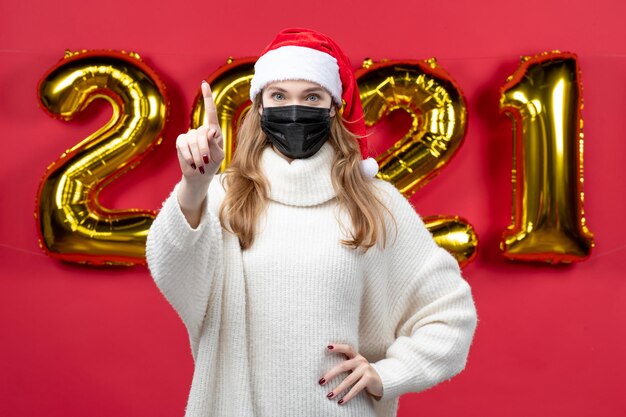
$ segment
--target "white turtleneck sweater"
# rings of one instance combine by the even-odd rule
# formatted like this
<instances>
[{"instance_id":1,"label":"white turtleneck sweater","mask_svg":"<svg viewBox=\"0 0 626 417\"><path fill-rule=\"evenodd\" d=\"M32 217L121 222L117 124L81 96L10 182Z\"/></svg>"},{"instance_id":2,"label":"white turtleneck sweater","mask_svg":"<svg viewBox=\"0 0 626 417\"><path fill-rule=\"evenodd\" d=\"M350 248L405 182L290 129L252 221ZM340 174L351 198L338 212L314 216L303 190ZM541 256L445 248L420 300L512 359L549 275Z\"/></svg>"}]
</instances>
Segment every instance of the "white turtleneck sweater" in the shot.
<instances>
[{"instance_id":1,"label":"white turtleneck sweater","mask_svg":"<svg viewBox=\"0 0 626 417\"><path fill-rule=\"evenodd\" d=\"M221 173L211 181L200 224L195 230L188 225L176 199L178 184L164 203L148 234L146 249L147 263L157 286L181 318L188 332L195 366L185 417L311 417L316 416L395 417L400 394L425 390L463 371L478 320L470 288L453 257L437 245L407 199L391 184L376 178L370 183L394 215L398 225L397 238L393 220L387 219L388 243L384 250L380 242L363 254L342 245L339 239L348 237L337 221L350 228L349 217L339 208L331 182L332 146L328 141L313 157L288 162L267 146L262 155L261 166L270 184L270 203L259 221L253 246L242 252L236 236L226 231L219 222L218 211L225 192L220 183ZM341 406L336 402L348 392L337 393L332 400L325 396L350 374L346 372L320 386L318 380L347 356L327 350L327 344L348 343L371 363L383 382L383 397L377 401L364 390Z\"/></svg>"}]
</instances>

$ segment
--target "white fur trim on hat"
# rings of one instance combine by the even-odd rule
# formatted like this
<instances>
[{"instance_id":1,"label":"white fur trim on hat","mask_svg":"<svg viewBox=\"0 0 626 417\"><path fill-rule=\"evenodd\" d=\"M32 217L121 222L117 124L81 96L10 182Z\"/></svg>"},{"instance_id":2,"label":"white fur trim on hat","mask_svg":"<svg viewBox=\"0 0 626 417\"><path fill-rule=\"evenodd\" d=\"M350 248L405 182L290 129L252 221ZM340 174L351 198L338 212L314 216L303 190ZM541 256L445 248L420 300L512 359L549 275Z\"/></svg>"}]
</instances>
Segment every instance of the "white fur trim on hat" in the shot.
<instances>
[{"instance_id":1,"label":"white fur trim on hat","mask_svg":"<svg viewBox=\"0 0 626 417\"><path fill-rule=\"evenodd\" d=\"M379 167L375 159L371 157L369 157L365 159L360 161L360 167L362 172L366 177L370 178L374 178L376 176Z\"/></svg>"},{"instance_id":2,"label":"white fur trim on hat","mask_svg":"<svg viewBox=\"0 0 626 417\"><path fill-rule=\"evenodd\" d=\"M250 98L253 102L256 95L268 84L276 81L293 80L305 80L319 84L328 90L337 104L342 106L342 87L337 60L331 55L318 50L306 47L287 45L267 52L258 59L255 64L255 72L251 81Z\"/></svg>"}]
</instances>

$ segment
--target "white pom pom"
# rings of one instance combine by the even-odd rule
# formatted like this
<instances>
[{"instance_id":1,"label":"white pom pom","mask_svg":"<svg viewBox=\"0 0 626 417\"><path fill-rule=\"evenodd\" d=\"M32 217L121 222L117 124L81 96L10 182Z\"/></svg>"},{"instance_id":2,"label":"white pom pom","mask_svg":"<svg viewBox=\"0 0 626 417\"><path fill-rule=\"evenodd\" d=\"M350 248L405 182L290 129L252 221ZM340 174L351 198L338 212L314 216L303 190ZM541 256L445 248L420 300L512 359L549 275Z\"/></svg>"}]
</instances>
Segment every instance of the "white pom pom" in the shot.
<instances>
[{"instance_id":1,"label":"white pom pom","mask_svg":"<svg viewBox=\"0 0 626 417\"><path fill-rule=\"evenodd\" d=\"M364 175L365 176L369 178L374 178L376 175L378 171L378 165L375 159L371 157L368 158L361 161L360 162L361 170Z\"/></svg>"}]
</instances>

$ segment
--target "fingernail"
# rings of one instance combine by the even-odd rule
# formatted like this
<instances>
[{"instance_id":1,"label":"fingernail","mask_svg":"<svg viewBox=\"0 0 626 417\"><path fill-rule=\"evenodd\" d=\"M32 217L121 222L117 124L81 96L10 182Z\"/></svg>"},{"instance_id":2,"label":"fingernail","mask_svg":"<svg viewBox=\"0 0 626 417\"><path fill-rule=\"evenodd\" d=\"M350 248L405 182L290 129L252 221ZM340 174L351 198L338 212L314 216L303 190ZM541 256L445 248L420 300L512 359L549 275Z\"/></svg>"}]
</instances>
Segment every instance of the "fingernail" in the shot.
<instances>
[{"instance_id":1,"label":"fingernail","mask_svg":"<svg viewBox=\"0 0 626 417\"><path fill-rule=\"evenodd\" d=\"M203 83L207 83L207 81L203 79L202 82Z\"/></svg>"},{"instance_id":2,"label":"fingernail","mask_svg":"<svg viewBox=\"0 0 626 417\"><path fill-rule=\"evenodd\" d=\"M209 159L207 154L203 154L202 157L205 164L208 164L209 163Z\"/></svg>"},{"instance_id":3,"label":"fingernail","mask_svg":"<svg viewBox=\"0 0 626 417\"><path fill-rule=\"evenodd\" d=\"M191 165L192 169L196 169L196 167L195 163L192 163Z\"/></svg>"},{"instance_id":4,"label":"fingernail","mask_svg":"<svg viewBox=\"0 0 626 417\"><path fill-rule=\"evenodd\" d=\"M325 378L321 378L319 381L319 384L322 385L326 382Z\"/></svg>"},{"instance_id":5,"label":"fingernail","mask_svg":"<svg viewBox=\"0 0 626 417\"><path fill-rule=\"evenodd\" d=\"M201 174L204 174L205 172L204 168L201 166L198 168Z\"/></svg>"},{"instance_id":6,"label":"fingernail","mask_svg":"<svg viewBox=\"0 0 626 417\"><path fill-rule=\"evenodd\" d=\"M343 399L340 399L338 402L338 404L342 404L343 403Z\"/></svg>"},{"instance_id":7,"label":"fingernail","mask_svg":"<svg viewBox=\"0 0 626 417\"><path fill-rule=\"evenodd\" d=\"M327 395L328 398L332 398L334 396L334 392L331 391L331 393L330 391Z\"/></svg>"},{"instance_id":8,"label":"fingernail","mask_svg":"<svg viewBox=\"0 0 626 417\"><path fill-rule=\"evenodd\" d=\"M330 350L332 350L334 348L333 345L329 345L326 347Z\"/></svg>"}]
</instances>

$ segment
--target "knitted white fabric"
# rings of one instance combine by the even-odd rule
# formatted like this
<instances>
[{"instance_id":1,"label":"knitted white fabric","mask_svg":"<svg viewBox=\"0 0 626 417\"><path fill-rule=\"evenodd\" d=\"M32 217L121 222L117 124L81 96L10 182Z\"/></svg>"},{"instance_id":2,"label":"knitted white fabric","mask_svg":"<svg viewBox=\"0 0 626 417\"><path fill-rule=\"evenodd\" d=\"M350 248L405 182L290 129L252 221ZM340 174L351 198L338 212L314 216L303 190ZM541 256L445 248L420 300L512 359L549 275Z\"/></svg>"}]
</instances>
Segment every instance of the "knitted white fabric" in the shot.
<instances>
[{"instance_id":1,"label":"knitted white fabric","mask_svg":"<svg viewBox=\"0 0 626 417\"><path fill-rule=\"evenodd\" d=\"M314 156L289 163L268 146L262 156L262 167L271 185L271 202L260 220L254 245L242 253L236 236L222 228L216 215L224 195L218 174L211 183L199 227L192 229L181 212L176 196L178 185L164 203L148 234L146 250L147 262L157 286L181 318L188 332L195 368L185 416L204 417L307 417L316 416L395 417L400 395L411 392L421 392L463 371L478 320L469 284L462 277L455 259L436 244L408 200L391 184L374 177L370 186L382 197L396 218L398 230L397 238L393 222L388 218L388 247L383 250L380 242L364 254L343 246L338 239L348 237L337 224L339 220L346 230L350 218L340 209L329 177L334 150L328 141ZM383 398L378 402L364 391L343 405L336 404L346 391L329 400L326 395L350 374L344 372L321 387L317 380L347 357L330 351L325 346L334 343L350 344L371 363L383 381Z\"/></svg>"}]
</instances>

